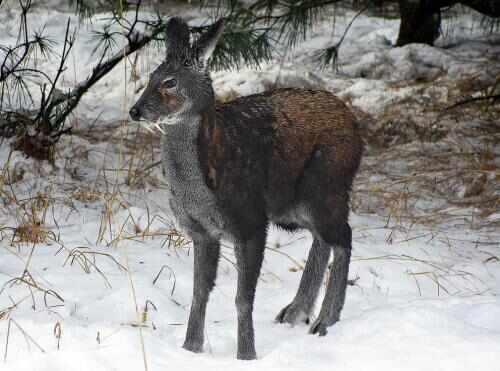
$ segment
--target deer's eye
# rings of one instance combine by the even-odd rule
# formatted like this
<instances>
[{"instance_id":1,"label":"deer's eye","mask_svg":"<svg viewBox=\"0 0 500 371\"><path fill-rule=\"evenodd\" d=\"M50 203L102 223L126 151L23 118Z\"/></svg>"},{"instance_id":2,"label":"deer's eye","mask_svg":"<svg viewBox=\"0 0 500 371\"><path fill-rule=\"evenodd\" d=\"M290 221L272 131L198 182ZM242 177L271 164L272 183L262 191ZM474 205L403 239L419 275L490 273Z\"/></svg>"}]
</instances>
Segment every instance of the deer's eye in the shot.
<instances>
[{"instance_id":1,"label":"deer's eye","mask_svg":"<svg viewBox=\"0 0 500 371\"><path fill-rule=\"evenodd\" d=\"M164 83L162 84L164 88L169 89L175 87L177 85L177 81L174 79L168 79L162 82Z\"/></svg>"}]
</instances>

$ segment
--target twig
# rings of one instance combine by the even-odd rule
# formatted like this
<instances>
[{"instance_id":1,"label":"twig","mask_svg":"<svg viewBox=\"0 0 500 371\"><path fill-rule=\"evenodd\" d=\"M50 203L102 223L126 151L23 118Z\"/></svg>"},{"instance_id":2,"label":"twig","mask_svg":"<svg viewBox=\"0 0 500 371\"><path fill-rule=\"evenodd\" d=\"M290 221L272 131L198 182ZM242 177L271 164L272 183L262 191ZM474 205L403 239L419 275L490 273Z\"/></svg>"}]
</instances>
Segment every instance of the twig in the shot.
<instances>
[{"instance_id":1,"label":"twig","mask_svg":"<svg viewBox=\"0 0 500 371\"><path fill-rule=\"evenodd\" d=\"M445 107L445 111L451 110L463 105L464 105L480 101L489 100L491 99L493 101L500 100L500 94L494 94L496 95L491 95L480 97L474 97L463 100L456 103L446 108Z\"/></svg>"}]
</instances>

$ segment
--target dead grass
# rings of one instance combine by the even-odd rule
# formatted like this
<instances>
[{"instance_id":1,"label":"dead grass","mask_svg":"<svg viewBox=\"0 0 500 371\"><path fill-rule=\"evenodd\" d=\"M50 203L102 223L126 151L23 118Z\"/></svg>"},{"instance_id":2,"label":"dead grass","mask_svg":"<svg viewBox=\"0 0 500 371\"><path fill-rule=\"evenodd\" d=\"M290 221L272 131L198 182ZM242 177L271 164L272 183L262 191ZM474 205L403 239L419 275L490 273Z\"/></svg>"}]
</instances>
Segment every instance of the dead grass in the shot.
<instances>
[{"instance_id":1,"label":"dead grass","mask_svg":"<svg viewBox=\"0 0 500 371\"><path fill-rule=\"evenodd\" d=\"M450 105L468 96L487 95L498 90L499 78L493 86L478 82L473 76L467 76L457 82L439 78L435 81L415 84L417 92L411 97L390 105L376 118L377 122L368 131L368 150L365 155L360 173L356 181L353 196L353 205L356 211L362 213L374 213L387 216L387 224L392 226L423 224L430 227L448 223L456 227L460 225L466 228L494 228L500 226L500 220L489 217L500 211L500 190L497 183L500 178L500 128L497 121L500 116L500 105L486 101L447 110ZM425 95L432 99L424 100Z\"/></svg>"},{"instance_id":2,"label":"dead grass","mask_svg":"<svg viewBox=\"0 0 500 371\"><path fill-rule=\"evenodd\" d=\"M441 262L436 260L417 258L407 254L393 254L389 255L368 257L353 257L352 262L368 262L379 261L403 263L408 265L407 275L413 278L420 296L422 296L421 284L421 280L430 280L435 286L437 296L458 296L482 294L488 290L483 281L473 273L462 270L451 268Z\"/></svg>"},{"instance_id":3,"label":"dead grass","mask_svg":"<svg viewBox=\"0 0 500 371\"><path fill-rule=\"evenodd\" d=\"M126 271L127 270L115 257L108 253L94 251L89 248L84 246L71 249L68 249L63 245L58 252L64 250L67 252L67 256L63 264L64 267L67 263L72 266L76 264L80 266L85 273L89 274L93 271L97 272L103 279L108 287L112 289L111 283L103 272L97 264L97 257L106 258L110 261L120 270Z\"/></svg>"},{"instance_id":4,"label":"dead grass","mask_svg":"<svg viewBox=\"0 0 500 371\"><path fill-rule=\"evenodd\" d=\"M22 152L27 156L39 160L46 160L53 164L54 160L55 148L54 142L47 137L42 135L38 135L32 136L26 133L20 136L16 140L13 144L13 149Z\"/></svg>"},{"instance_id":5,"label":"dead grass","mask_svg":"<svg viewBox=\"0 0 500 371\"><path fill-rule=\"evenodd\" d=\"M19 224L13 228L13 233L11 243L14 244L23 244L21 243L36 244L45 243L51 240L56 240L56 236L46 225L46 220L49 209L53 201L46 193L39 193L36 197L24 200L20 200L16 199L17 211L18 211L17 218L19 220Z\"/></svg>"},{"instance_id":6,"label":"dead grass","mask_svg":"<svg viewBox=\"0 0 500 371\"><path fill-rule=\"evenodd\" d=\"M9 349L9 343L12 324L20 331L24 338L28 348L32 347L29 345L34 345L41 353L45 353L45 351L33 337L21 326L18 322L11 318L8 319L6 341L4 355L4 361L6 363Z\"/></svg>"},{"instance_id":7,"label":"dead grass","mask_svg":"<svg viewBox=\"0 0 500 371\"><path fill-rule=\"evenodd\" d=\"M14 229L14 233L12 239L12 243L16 244L23 243L32 243L37 244L44 243L48 241L50 236L50 231L46 230L42 225L37 222L37 223L24 224L20 225Z\"/></svg>"},{"instance_id":8,"label":"dead grass","mask_svg":"<svg viewBox=\"0 0 500 371\"><path fill-rule=\"evenodd\" d=\"M71 199L86 203L90 203L95 202L102 199L105 196L102 192L85 187L79 187L79 188L72 192L71 195Z\"/></svg>"}]
</instances>

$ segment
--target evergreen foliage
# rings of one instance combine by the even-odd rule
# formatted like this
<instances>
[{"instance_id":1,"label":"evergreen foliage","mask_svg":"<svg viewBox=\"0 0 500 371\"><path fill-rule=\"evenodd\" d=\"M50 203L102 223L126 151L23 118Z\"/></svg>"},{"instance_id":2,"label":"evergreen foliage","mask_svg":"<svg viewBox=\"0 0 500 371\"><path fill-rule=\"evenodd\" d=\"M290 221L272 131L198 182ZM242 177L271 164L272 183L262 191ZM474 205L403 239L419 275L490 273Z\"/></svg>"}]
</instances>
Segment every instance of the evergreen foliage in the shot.
<instances>
[{"instance_id":1,"label":"evergreen foliage","mask_svg":"<svg viewBox=\"0 0 500 371\"><path fill-rule=\"evenodd\" d=\"M225 30L223 38L216 48L211 68L216 69L239 68L243 65L258 66L261 62L269 60L272 56L273 45L278 42L290 48L305 39L320 17L328 16L332 18L332 30L341 36L340 41L317 51L318 59L323 67L335 67L340 47L352 23L362 12L369 11L384 15L387 8L401 8L401 15L410 19L402 19L402 27L407 25L408 30L401 29L397 45L401 46L411 42L425 42L432 44L440 31L441 12L456 4L460 3L484 13L485 17L479 26L490 32L498 31L500 8L500 0L459 0L420 0L416 2L407 0L256 0L252 1L232 0L220 0L214 1L202 0L198 2L189 1L190 6L199 6L213 14L212 22L221 17L225 18ZM158 0L151 2L116 0L111 1L93 0L69 0L83 17L87 17L97 11L110 11L120 18L124 12L139 4L144 9L167 8L172 1ZM335 30L335 13L339 6L348 7L358 12L346 30ZM195 37L206 27L192 27L191 31ZM161 28L161 21L157 24Z\"/></svg>"},{"instance_id":2,"label":"evergreen foliage","mask_svg":"<svg viewBox=\"0 0 500 371\"><path fill-rule=\"evenodd\" d=\"M34 5L35 0L11 0L9 4L17 4L20 10L17 45L0 45L0 137L11 136L30 137L30 145L39 142L45 146L53 144L71 128L64 128L68 117L88 90L126 56L148 45L163 46L165 22L169 14L159 10L172 6L172 1L110 0L66 0L71 9L80 16L80 22L88 22L94 14L104 12L109 15L103 28L95 33L91 54L96 57L96 64L90 76L70 91L61 92L57 87L75 38L77 27L68 21L62 54L54 55L55 43L43 29L33 31L28 23L28 14ZM212 1L202 0L197 3L189 2L189 6L199 6L213 16L206 24L191 27L192 37L196 38L217 19L225 17L225 30L211 61L211 69L237 69L244 65L256 66L271 59L276 45L280 43L290 49L305 39L320 17L332 17L332 32L335 25L335 14L339 6L348 6L358 11L346 30L336 30L340 40L317 52L317 59L323 67L335 66L341 45L350 27L359 15L366 11L378 11L398 5L403 16L397 46L416 41L432 44L439 31L441 10L459 2L492 17L482 21L480 26L488 32L495 32L499 30L500 0L433 0L410 1L406 0L223 0ZM36 68L37 55L57 62L59 68L54 77ZM38 80L42 98L35 102L26 83L27 79ZM0 11L7 1L0 0Z\"/></svg>"}]
</instances>

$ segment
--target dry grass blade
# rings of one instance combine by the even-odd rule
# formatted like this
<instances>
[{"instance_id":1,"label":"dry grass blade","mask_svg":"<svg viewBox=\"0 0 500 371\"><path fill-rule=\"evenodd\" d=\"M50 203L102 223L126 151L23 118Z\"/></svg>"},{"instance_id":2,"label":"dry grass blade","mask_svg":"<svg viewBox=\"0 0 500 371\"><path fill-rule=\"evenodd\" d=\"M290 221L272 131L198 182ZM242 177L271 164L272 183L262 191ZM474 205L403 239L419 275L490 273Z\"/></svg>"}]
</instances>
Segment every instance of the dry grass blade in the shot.
<instances>
[{"instance_id":1,"label":"dry grass blade","mask_svg":"<svg viewBox=\"0 0 500 371\"><path fill-rule=\"evenodd\" d=\"M6 362L7 358L9 345L10 335L11 325L14 324L23 335L25 339L28 348L30 343L36 346L40 351L40 352L45 353L45 350L21 327L19 323L17 323L14 319L10 318L8 322L6 340L6 344L4 354L4 362Z\"/></svg>"},{"instance_id":2,"label":"dry grass blade","mask_svg":"<svg viewBox=\"0 0 500 371\"><path fill-rule=\"evenodd\" d=\"M166 230L161 229L153 230L152 227L157 220L166 226L168 224L161 215L151 215L149 207L146 207L146 213L147 221L145 227L141 227L134 217L129 209L127 209L128 213L127 217L121 225L115 238L108 243L108 246L117 246L119 242L125 240L131 241L145 240L146 238L165 237L165 240L162 244L162 248L166 243L169 247L173 246L175 248L181 247L188 243L189 243L179 231L174 228L170 227Z\"/></svg>"},{"instance_id":3,"label":"dry grass blade","mask_svg":"<svg viewBox=\"0 0 500 371\"><path fill-rule=\"evenodd\" d=\"M180 232L174 228L173 228L168 231L168 232L165 239L162 244L162 247L167 246L167 248L169 248L173 247L174 249L181 248L191 245L191 241L188 239Z\"/></svg>"},{"instance_id":4,"label":"dry grass blade","mask_svg":"<svg viewBox=\"0 0 500 371\"><path fill-rule=\"evenodd\" d=\"M421 287L418 282L417 277L423 276L428 278L436 285L438 297L442 291L451 296L461 295L465 293L470 294L484 293L485 283L478 277L468 271L454 269L433 261L413 257L405 254L400 255L392 254L387 255L364 258L352 258L353 262L382 260L404 262L409 262L421 264L433 269L417 272L407 271L406 274L414 278L420 295L422 295ZM453 278L461 278L463 285L459 286ZM479 284L483 288L478 288L475 284ZM474 290L467 286L472 286Z\"/></svg>"},{"instance_id":5,"label":"dry grass blade","mask_svg":"<svg viewBox=\"0 0 500 371\"><path fill-rule=\"evenodd\" d=\"M0 309L0 320L3 320L8 318L11 312L23 302L27 299L31 297L31 295L28 295L23 298L19 300L16 302L9 297L12 303L11 305L3 309Z\"/></svg>"},{"instance_id":6,"label":"dry grass blade","mask_svg":"<svg viewBox=\"0 0 500 371\"><path fill-rule=\"evenodd\" d=\"M60 322L58 320L55 325L53 331L54 336L57 340L57 349L60 350L60 343L62 335L62 327Z\"/></svg>"},{"instance_id":7,"label":"dry grass blade","mask_svg":"<svg viewBox=\"0 0 500 371\"><path fill-rule=\"evenodd\" d=\"M29 272L30 271L25 270L22 276L11 279L4 283L4 284L0 290L0 295L9 287L16 285L22 284L26 285L30 292L33 302L33 306L35 306L35 301L33 293L31 289L35 289L43 294L44 303L47 308L57 307L63 304L51 305L48 304L48 297L52 297L57 299L62 303L64 303L64 299L55 291L51 289L46 289L42 287L35 281L33 277Z\"/></svg>"},{"instance_id":8,"label":"dry grass blade","mask_svg":"<svg viewBox=\"0 0 500 371\"><path fill-rule=\"evenodd\" d=\"M286 257L289 260L295 265L298 270L304 270L304 265L300 263L300 262L290 255L284 252L279 249L267 246L266 245L266 249L274 252Z\"/></svg>"},{"instance_id":9,"label":"dry grass blade","mask_svg":"<svg viewBox=\"0 0 500 371\"><path fill-rule=\"evenodd\" d=\"M103 278L107 286L110 288L112 287L108 279L101 269L97 266L96 261L97 256L105 257L112 261L120 270L127 271L127 268L120 263L115 257L110 254L106 253L93 251L86 247L77 247L68 251L68 254L63 264L64 267L68 262L72 266L75 262L78 263L85 273L90 274L92 268Z\"/></svg>"},{"instance_id":10,"label":"dry grass blade","mask_svg":"<svg viewBox=\"0 0 500 371\"><path fill-rule=\"evenodd\" d=\"M153 280L153 285L155 285L164 269L168 269L170 273L169 277L169 281L173 276L173 284L170 295L173 296L174 292L175 292L176 282L176 277L175 273L171 267L167 265L163 265Z\"/></svg>"}]
</instances>

